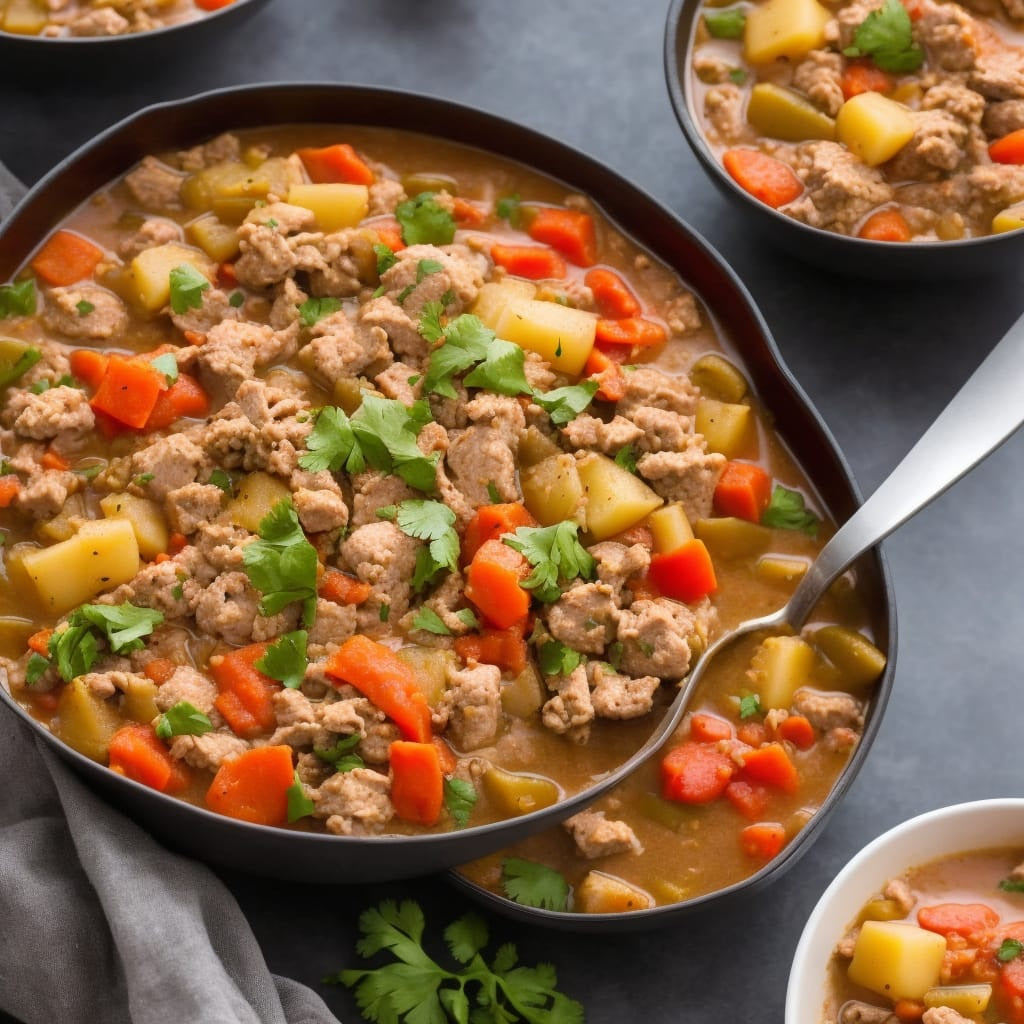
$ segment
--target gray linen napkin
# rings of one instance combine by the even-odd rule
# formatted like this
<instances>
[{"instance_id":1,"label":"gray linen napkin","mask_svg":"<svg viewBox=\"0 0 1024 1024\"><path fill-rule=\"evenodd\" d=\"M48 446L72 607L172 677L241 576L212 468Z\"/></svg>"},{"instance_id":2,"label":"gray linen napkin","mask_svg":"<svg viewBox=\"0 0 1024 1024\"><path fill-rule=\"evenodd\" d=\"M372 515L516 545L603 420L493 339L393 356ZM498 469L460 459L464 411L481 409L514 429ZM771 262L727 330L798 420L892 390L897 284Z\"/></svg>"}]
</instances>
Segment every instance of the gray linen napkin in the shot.
<instances>
[{"instance_id":1,"label":"gray linen napkin","mask_svg":"<svg viewBox=\"0 0 1024 1024\"><path fill-rule=\"evenodd\" d=\"M234 898L216 876L202 865L167 851L137 826L96 796L6 708L0 708L0 1009L30 1024L339 1024L320 997L296 981L271 975L253 933ZM0 163L0 218L10 212L24 188Z\"/></svg>"}]
</instances>

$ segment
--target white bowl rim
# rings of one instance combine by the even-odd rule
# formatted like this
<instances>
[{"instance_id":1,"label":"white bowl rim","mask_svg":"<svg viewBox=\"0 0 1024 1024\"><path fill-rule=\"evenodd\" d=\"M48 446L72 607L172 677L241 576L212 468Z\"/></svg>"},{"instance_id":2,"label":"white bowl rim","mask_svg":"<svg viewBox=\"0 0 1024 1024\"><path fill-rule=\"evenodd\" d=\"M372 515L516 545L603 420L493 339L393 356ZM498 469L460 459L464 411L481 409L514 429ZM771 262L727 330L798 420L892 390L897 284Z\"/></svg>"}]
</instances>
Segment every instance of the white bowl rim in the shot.
<instances>
[{"instance_id":1,"label":"white bowl rim","mask_svg":"<svg viewBox=\"0 0 1024 1024\"><path fill-rule=\"evenodd\" d=\"M891 878L912 868L946 856L994 847L1024 845L1024 798L990 798L937 808L900 823L868 843L838 873L818 901L807 920L795 952L786 994L785 1024L821 1024L828 965L835 944L866 901Z\"/></svg>"}]
</instances>

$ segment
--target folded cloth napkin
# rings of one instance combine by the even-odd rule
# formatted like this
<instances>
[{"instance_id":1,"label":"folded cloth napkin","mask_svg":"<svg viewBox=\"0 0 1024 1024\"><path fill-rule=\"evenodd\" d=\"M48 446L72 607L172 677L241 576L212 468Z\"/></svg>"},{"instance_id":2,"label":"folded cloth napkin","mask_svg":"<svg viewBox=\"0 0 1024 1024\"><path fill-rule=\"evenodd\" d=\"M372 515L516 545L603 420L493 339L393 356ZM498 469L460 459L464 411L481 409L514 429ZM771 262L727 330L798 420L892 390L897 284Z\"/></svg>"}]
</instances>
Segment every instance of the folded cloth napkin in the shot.
<instances>
[{"instance_id":1,"label":"folded cloth napkin","mask_svg":"<svg viewBox=\"0 0 1024 1024\"><path fill-rule=\"evenodd\" d=\"M132 822L99 799L7 708L0 711L0 1009L30 1024L339 1024L318 995L297 982L270 974L254 935L234 898L220 880L204 866L166 850ZM24 188L0 163L0 217L10 212Z\"/></svg>"}]
</instances>

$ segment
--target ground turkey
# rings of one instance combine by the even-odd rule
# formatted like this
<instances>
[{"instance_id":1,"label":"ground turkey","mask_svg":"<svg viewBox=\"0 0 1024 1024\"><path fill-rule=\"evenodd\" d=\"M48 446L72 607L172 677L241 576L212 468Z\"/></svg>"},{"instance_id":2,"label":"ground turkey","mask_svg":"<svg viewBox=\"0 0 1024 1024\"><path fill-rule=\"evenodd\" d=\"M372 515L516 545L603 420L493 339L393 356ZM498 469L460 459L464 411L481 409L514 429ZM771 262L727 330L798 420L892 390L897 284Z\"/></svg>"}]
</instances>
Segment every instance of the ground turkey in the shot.
<instances>
[{"instance_id":1,"label":"ground turkey","mask_svg":"<svg viewBox=\"0 0 1024 1024\"><path fill-rule=\"evenodd\" d=\"M588 677L592 686L591 699L595 714L599 717L619 720L640 717L650 712L653 707L653 698L662 681L655 676L645 676L635 679L612 671L603 662L592 662L587 665Z\"/></svg>"},{"instance_id":2,"label":"ground turkey","mask_svg":"<svg viewBox=\"0 0 1024 1024\"><path fill-rule=\"evenodd\" d=\"M371 769L357 768L351 771L335 773L318 788L309 793L315 804L314 816L325 820L327 830L338 835L363 835L381 832L394 815L394 809L389 796L391 784L389 777Z\"/></svg>"},{"instance_id":3,"label":"ground turkey","mask_svg":"<svg viewBox=\"0 0 1024 1024\"><path fill-rule=\"evenodd\" d=\"M501 717L501 672L494 665L476 665L465 669L447 668L448 686L434 713L435 723L441 729L446 727L455 749L462 751L470 751L491 745L497 738Z\"/></svg>"},{"instance_id":4,"label":"ground turkey","mask_svg":"<svg viewBox=\"0 0 1024 1024\"><path fill-rule=\"evenodd\" d=\"M580 854L585 858L590 860L621 853L643 853L643 847L630 826L626 822L615 820L607 820L604 812L586 810L567 819L562 825L572 837Z\"/></svg>"},{"instance_id":5,"label":"ground turkey","mask_svg":"<svg viewBox=\"0 0 1024 1024\"><path fill-rule=\"evenodd\" d=\"M688 606L667 599L660 598L653 600L639 600L618 613L618 639L623 645L621 668L632 677L654 676L666 679L681 679L686 673L690 664L693 643L701 638L701 627L698 618Z\"/></svg>"},{"instance_id":6,"label":"ground turkey","mask_svg":"<svg viewBox=\"0 0 1024 1024\"><path fill-rule=\"evenodd\" d=\"M559 683L557 695L546 702L542 709L542 723L549 729L559 735L566 735L575 742L582 744L589 740L590 724L595 716L588 681L586 668L581 665Z\"/></svg>"},{"instance_id":7,"label":"ground turkey","mask_svg":"<svg viewBox=\"0 0 1024 1024\"><path fill-rule=\"evenodd\" d=\"M51 289L47 295L47 304L43 314L43 321L49 329L70 338L100 340L107 340L122 335L127 324L127 311L121 299L110 291L93 284L81 284L68 287Z\"/></svg>"},{"instance_id":8,"label":"ground turkey","mask_svg":"<svg viewBox=\"0 0 1024 1024\"><path fill-rule=\"evenodd\" d=\"M124 181L129 192L139 205L148 210L161 211L170 207L180 207L180 193L183 176L154 157L146 155L135 170L126 175Z\"/></svg>"}]
</instances>

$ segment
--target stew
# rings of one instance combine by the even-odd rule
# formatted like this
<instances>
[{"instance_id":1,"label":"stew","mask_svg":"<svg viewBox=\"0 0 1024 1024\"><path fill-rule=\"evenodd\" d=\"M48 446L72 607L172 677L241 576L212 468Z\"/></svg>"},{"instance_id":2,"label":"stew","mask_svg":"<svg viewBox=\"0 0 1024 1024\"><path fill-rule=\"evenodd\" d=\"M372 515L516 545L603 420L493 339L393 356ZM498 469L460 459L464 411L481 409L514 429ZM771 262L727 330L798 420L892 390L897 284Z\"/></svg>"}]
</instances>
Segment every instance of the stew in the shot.
<instances>
[{"instance_id":1,"label":"stew","mask_svg":"<svg viewBox=\"0 0 1024 1024\"><path fill-rule=\"evenodd\" d=\"M0 0L0 30L14 34L50 37L108 37L150 31L183 23L229 6L234 0Z\"/></svg>"},{"instance_id":2,"label":"stew","mask_svg":"<svg viewBox=\"0 0 1024 1024\"><path fill-rule=\"evenodd\" d=\"M89 200L27 258L23 272L1 289L0 524L4 530L0 639L9 686L23 706L70 746L138 782L243 820L352 836L446 830L514 816L576 791L638 747L710 633L781 602L830 531L810 484L790 458L700 302L675 274L642 251L583 197L514 163L439 141L379 130L301 126L222 136L187 152L152 155ZM836 586L807 634L723 657L665 766L665 785L645 774L558 834L526 849L573 884L611 875L647 902L672 900L751 874L788 841L823 799L858 739L872 683L884 666L854 574ZM696 786L713 763L717 792Z\"/></svg>"}]
</instances>

